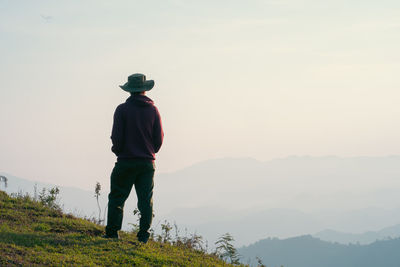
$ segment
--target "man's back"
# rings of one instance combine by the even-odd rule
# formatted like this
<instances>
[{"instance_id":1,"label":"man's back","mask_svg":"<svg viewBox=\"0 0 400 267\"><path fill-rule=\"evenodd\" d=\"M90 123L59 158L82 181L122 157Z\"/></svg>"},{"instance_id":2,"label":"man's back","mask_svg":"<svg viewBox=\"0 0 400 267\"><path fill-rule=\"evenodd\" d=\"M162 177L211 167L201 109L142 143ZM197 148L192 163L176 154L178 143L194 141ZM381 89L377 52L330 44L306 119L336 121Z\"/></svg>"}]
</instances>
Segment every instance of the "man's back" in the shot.
<instances>
[{"instance_id":1,"label":"man's back","mask_svg":"<svg viewBox=\"0 0 400 267\"><path fill-rule=\"evenodd\" d=\"M160 115L152 100L144 95L133 95L127 99L125 103L119 105L116 110L114 116L114 121L111 138L113 143L112 151L117 155L118 159L142 159L155 160L155 153L157 153L161 146L163 139L163 133Z\"/></svg>"}]
</instances>

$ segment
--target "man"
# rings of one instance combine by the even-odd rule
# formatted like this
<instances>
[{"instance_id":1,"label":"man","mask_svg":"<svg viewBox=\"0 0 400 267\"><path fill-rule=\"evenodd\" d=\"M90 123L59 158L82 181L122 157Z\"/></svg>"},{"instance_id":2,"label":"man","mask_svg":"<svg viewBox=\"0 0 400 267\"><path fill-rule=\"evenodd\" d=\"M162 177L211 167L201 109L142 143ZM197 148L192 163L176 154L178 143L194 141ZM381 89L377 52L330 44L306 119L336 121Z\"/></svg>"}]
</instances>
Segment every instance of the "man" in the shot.
<instances>
[{"instance_id":1,"label":"man","mask_svg":"<svg viewBox=\"0 0 400 267\"><path fill-rule=\"evenodd\" d=\"M155 154L159 151L163 141L163 133L160 115L152 100L145 95L145 92L151 90L154 86L154 80L147 80L145 75L137 73L129 76L127 83L120 87L132 95L124 103L119 105L114 114L114 119L112 133L111 137L112 141L112 151L117 157L117 161L111 175L111 191L109 195L108 212L106 231L105 238L118 238L118 232L121 228L123 216L123 210L124 204L129 195L134 184L138 200L137 204L140 214L139 231L137 235L139 241L146 243L150 235L149 230L153 216L153 203L152 198L154 185L153 180L155 168L154 167Z\"/></svg>"}]
</instances>

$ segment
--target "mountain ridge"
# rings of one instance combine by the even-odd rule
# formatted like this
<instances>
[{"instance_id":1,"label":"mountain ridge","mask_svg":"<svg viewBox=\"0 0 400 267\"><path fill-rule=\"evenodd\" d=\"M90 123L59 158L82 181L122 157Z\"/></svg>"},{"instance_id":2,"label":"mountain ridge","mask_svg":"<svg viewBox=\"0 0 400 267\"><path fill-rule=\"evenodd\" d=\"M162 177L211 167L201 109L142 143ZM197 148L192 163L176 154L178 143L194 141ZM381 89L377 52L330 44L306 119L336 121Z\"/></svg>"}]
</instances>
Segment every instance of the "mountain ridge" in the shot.
<instances>
[{"instance_id":1,"label":"mountain ridge","mask_svg":"<svg viewBox=\"0 0 400 267\"><path fill-rule=\"evenodd\" d=\"M368 245L360 245L354 244L346 245L324 241L309 235L305 235L285 239L269 238L260 240L248 246L245 246L238 249L239 254L241 254L243 263L249 263L252 265L256 264L254 258L259 257L266 266L280 266L313 267L338 267L353 267L357 266L370 267L382 266L389 267L398 267L400 262L400 255L398 252L400 248L400 238L373 242Z\"/></svg>"},{"instance_id":2,"label":"mountain ridge","mask_svg":"<svg viewBox=\"0 0 400 267\"><path fill-rule=\"evenodd\" d=\"M343 244L350 244L348 243L357 244L355 243L364 244L369 244L374 242L378 240L382 240L400 237L400 224L389 226L377 231L368 231L361 233L349 233L337 231L331 229L327 229L316 233L311 236L321 239L325 241L335 242Z\"/></svg>"}]
</instances>

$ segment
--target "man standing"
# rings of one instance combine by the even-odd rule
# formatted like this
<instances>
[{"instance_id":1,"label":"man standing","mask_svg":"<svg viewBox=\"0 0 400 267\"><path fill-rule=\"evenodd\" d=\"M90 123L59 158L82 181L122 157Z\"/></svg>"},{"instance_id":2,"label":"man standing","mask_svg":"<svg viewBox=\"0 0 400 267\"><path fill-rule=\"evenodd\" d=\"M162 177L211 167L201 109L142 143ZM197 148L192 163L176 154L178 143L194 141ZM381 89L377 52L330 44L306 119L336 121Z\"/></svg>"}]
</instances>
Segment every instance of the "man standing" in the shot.
<instances>
[{"instance_id":1,"label":"man standing","mask_svg":"<svg viewBox=\"0 0 400 267\"><path fill-rule=\"evenodd\" d=\"M163 141L163 132L160 115L152 100L145 95L145 92L151 90L154 86L154 80L147 80L145 75L136 73L129 76L127 83L120 87L132 95L124 103L119 105L115 110L113 126L111 138L113 144L111 150L117 157L117 161L111 175L111 191L109 195L108 212L106 231L105 238L118 238L118 232L121 228L123 216L123 210L124 204L129 195L134 184L138 200L137 204L141 215L139 225L138 240L144 243L148 241L150 233L149 232L153 216L153 202L152 198L154 185L153 180L155 168L154 165L155 155L159 150Z\"/></svg>"}]
</instances>

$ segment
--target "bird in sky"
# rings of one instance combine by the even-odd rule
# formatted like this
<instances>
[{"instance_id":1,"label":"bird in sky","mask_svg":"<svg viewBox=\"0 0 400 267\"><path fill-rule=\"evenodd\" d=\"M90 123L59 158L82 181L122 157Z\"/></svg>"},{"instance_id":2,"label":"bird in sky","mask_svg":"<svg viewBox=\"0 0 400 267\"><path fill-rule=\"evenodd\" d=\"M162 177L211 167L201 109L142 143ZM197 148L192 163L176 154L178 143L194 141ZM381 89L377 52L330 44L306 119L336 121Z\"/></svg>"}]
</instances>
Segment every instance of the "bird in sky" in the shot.
<instances>
[{"instance_id":1,"label":"bird in sky","mask_svg":"<svg viewBox=\"0 0 400 267\"><path fill-rule=\"evenodd\" d=\"M40 15L44 20L46 23L52 22L50 21L54 18L51 16L43 15Z\"/></svg>"}]
</instances>

